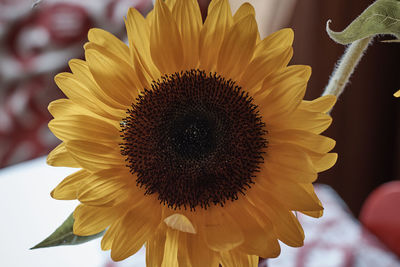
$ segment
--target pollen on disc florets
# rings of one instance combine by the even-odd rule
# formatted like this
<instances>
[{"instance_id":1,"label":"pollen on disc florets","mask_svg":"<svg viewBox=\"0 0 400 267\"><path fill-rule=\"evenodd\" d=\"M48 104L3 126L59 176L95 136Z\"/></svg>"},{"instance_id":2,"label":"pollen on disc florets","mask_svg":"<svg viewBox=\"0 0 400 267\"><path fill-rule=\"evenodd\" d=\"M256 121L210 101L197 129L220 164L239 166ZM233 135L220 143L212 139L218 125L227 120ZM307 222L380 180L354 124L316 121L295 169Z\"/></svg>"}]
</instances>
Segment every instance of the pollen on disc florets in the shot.
<instances>
[{"instance_id":1,"label":"pollen on disc florets","mask_svg":"<svg viewBox=\"0 0 400 267\"><path fill-rule=\"evenodd\" d=\"M250 187L263 159L264 150L267 146L265 126L251 97L232 81L211 73L207 74L200 70L191 70L164 76L161 79L152 83L152 90L145 89L127 112L127 116L121 123L121 136L123 140L121 144L121 154L126 156L127 166L136 177L137 185L145 188L146 194L157 194L160 202L172 208L183 208L192 210L198 207L206 208L213 204L222 205L228 200L234 201Z\"/></svg>"}]
</instances>

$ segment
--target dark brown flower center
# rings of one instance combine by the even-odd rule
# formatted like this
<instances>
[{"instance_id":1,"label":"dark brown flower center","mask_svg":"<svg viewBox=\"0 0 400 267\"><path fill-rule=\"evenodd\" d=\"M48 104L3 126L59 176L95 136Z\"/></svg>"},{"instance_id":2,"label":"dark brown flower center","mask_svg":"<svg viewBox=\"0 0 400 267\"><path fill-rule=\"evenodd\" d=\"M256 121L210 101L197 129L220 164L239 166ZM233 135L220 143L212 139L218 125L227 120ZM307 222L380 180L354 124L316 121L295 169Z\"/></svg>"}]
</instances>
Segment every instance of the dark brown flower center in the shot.
<instances>
[{"instance_id":1,"label":"dark brown flower center","mask_svg":"<svg viewBox=\"0 0 400 267\"><path fill-rule=\"evenodd\" d=\"M125 156L130 172L136 175L137 185L145 188L147 194L157 194L161 203L173 208L188 208L192 210L198 207L206 208L211 205L222 205L228 200L234 201L250 187L263 159L263 152L267 146L265 126L251 97L232 81L223 78L215 74L207 74L199 69L163 76L159 81L153 82L151 90L145 89L127 112L128 116L121 123L121 136L124 141L121 145L121 153Z\"/></svg>"}]
</instances>

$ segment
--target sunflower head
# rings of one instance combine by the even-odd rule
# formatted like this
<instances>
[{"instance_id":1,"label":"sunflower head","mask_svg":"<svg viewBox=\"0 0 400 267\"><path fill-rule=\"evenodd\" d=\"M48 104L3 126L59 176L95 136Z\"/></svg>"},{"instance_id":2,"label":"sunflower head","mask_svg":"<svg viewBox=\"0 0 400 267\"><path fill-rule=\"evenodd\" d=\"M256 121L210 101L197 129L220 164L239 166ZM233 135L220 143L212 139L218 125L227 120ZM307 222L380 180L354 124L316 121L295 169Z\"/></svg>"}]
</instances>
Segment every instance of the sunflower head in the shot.
<instances>
[{"instance_id":1,"label":"sunflower head","mask_svg":"<svg viewBox=\"0 0 400 267\"><path fill-rule=\"evenodd\" d=\"M145 188L147 194L156 194L161 203L172 208L189 208L194 211L197 207L206 208L213 204L223 206L226 200L238 200L238 194L243 193L248 189L263 159L262 154L266 144L264 124L255 105L249 95L232 81L226 81L223 77L200 70L190 70L163 77L152 85L152 90L146 90L138 97L137 101L128 112L129 116L123 119L121 123L123 142L121 146L122 154L126 157L130 171L134 175L139 186Z\"/></svg>"},{"instance_id":2,"label":"sunflower head","mask_svg":"<svg viewBox=\"0 0 400 267\"><path fill-rule=\"evenodd\" d=\"M70 60L71 72L58 74L54 80L67 97L50 103L49 109L54 118L48 125L62 143L48 155L49 165L81 168L77 172L65 178L50 194L57 199L78 199L81 203L74 212L74 233L78 235L91 235L107 229L102 241L102 249L110 250L113 260L121 260L135 253L145 244L147 266L257 266L259 256L265 258L278 256L280 252L279 240L291 246L301 246L305 236L294 212L298 211L314 217L321 217L323 208L314 191L312 184L317 178L317 173L330 168L336 161L336 154L328 152L335 146L335 141L320 134L331 124L331 117L325 113L335 104L335 96L326 96L310 101L303 100L311 69L307 66L296 65L288 66L292 53L293 33L291 29L283 29L261 40L259 36L253 7L245 2L233 16L227 0L215 0L210 3L206 20L202 21L197 0L158 0L153 11L144 18L136 9L130 9L126 18L126 23L129 45L125 44L108 32L98 29L89 30L89 41L85 46L85 60Z\"/></svg>"}]
</instances>

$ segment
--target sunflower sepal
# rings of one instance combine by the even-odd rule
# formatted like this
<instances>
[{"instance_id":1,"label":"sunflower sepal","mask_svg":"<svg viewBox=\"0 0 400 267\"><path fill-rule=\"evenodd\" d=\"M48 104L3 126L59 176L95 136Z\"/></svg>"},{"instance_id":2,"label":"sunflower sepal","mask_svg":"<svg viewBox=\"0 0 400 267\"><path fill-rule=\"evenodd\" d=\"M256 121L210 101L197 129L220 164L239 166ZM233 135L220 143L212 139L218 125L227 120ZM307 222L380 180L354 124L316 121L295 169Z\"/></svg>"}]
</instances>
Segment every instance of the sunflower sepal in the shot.
<instances>
[{"instance_id":1,"label":"sunflower sepal","mask_svg":"<svg viewBox=\"0 0 400 267\"><path fill-rule=\"evenodd\" d=\"M35 249L42 248L59 246L64 245L78 245L92 240L103 236L105 231L102 231L96 234L87 236L78 236L73 233L73 227L74 221L73 212L69 216L55 231L42 241L30 249Z\"/></svg>"}]
</instances>

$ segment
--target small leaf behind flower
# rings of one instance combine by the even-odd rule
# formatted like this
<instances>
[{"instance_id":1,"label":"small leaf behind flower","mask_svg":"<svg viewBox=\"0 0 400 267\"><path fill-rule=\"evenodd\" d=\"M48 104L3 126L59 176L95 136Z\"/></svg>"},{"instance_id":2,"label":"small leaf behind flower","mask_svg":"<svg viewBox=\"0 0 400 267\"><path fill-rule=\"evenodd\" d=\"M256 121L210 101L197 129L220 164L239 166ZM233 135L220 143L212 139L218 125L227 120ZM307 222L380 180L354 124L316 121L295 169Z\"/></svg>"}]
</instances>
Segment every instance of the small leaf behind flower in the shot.
<instances>
[{"instance_id":1,"label":"small leaf behind flower","mask_svg":"<svg viewBox=\"0 0 400 267\"><path fill-rule=\"evenodd\" d=\"M104 231L94 235L88 236L78 236L73 233L73 226L74 220L72 212L71 215L64 221L62 225L55 230L51 235L41 242L35 246L30 249L33 249L58 246L63 245L75 245L84 243L102 236L104 233Z\"/></svg>"},{"instance_id":2,"label":"small leaf behind flower","mask_svg":"<svg viewBox=\"0 0 400 267\"><path fill-rule=\"evenodd\" d=\"M326 29L330 37L335 41L341 44L348 44L361 39L379 34L389 34L394 35L400 40L400 0L378 0L370 6L346 28L341 32L334 32L329 28L330 20L327 23Z\"/></svg>"}]
</instances>

